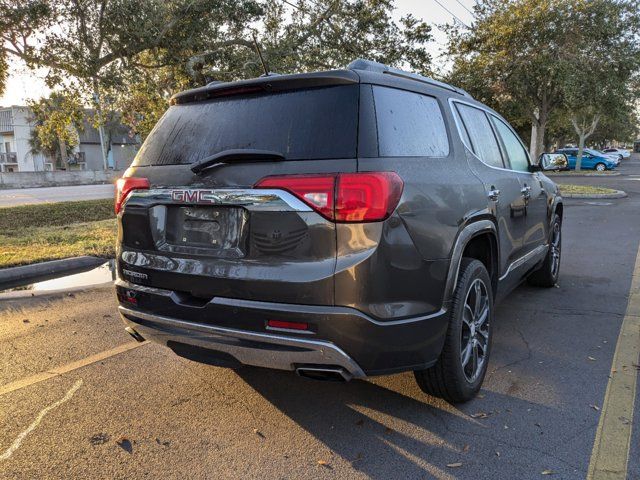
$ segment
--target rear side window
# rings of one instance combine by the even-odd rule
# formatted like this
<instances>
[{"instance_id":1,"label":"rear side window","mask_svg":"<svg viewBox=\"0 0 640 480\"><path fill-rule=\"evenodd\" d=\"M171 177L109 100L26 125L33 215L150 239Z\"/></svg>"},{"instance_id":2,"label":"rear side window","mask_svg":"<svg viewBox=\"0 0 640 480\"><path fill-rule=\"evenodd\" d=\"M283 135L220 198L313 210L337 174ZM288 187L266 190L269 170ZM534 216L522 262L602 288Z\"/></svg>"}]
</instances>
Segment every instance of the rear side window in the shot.
<instances>
[{"instance_id":1,"label":"rear side window","mask_svg":"<svg viewBox=\"0 0 640 480\"><path fill-rule=\"evenodd\" d=\"M519 139L507 125L495 116L492 116L496 129L502 140L512 169L516 171L525 172L529 172L529 166L528 155Z\"/></svg>"},{"instance_id":2,"label":"rear side window","mask_svg":"<svg viewBox=\"0 0 640 480\"><path fill-rule=\"evenodd\" d=\"M379 154L383 157L446 157L449 153L449 141L441 110L437 100L433 97L397 89L378 86L374 86L373 90L376 112L379 148Z\"/></svg>"},{"instance_id":3,"label":"rear side window","mask_svg":"<svg viewBox=\"0 0 640 480\"><path fill-rule=\"evenodd\" d=\"M145 141L134 162L137 166L152 165L191 164L208 156L230 149L255 149L275 151L284 155L287 160L343 158L356 158L359 85L343 85L316 89L297 90L279 93L241 95L222 97L212 100L171 106L157 124Z\"/></svg>"},{"instance_id":4,"label":"rear side window","mask_svg":"<svg viewBox=\"0 0 640 480\"><path fill-rule=\"evenodd\" d=\"M487 116L482 110L463 104L456 103L455 105L466 129L469 138L471 143L470 147L477 156L485 163L491 166L504 168L501 154L499 146L491 125Z\"/></svg>"}]
</instances>

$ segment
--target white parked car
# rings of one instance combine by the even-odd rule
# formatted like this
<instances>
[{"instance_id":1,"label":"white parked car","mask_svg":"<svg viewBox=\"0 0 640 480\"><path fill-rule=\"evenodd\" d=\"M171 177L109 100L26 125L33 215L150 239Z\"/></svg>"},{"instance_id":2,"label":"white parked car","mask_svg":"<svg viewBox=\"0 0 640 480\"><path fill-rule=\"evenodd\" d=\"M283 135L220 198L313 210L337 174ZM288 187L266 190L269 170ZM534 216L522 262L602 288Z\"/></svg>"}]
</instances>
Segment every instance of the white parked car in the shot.
<instances>
[{"instance_id":1,"label":"white parked car","mask_svg":"<svg viewBox=\"0 0 640 480\"><path fill-rule=\"evenodd\" d=\"M621 156L624 160L624 158L629 158L631 154L628 150L624 149L612 148L608 148L603 150L603 152L609 154L609 153L613 154L617 154Z\"/></svg>"}]
</instances>

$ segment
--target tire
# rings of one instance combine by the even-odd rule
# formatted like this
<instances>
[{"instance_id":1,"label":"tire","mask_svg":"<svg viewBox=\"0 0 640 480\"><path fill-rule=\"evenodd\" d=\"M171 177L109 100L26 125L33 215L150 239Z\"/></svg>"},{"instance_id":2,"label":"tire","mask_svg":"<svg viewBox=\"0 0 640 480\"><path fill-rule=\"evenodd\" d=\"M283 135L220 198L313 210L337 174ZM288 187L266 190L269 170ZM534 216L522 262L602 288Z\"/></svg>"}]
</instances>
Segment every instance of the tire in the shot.
<instances>
[{"instance_id":1,"label":"tire","mask_svg":"<svg viewBox=\"0 0 640 480\"><path fill-rule=\"evenodd\" d=\"M528 283L534 286L549 288L555 286L559 277L561 254L561 219L555 214L551 226L549 249L543 263L540 268L529 275L528 279Z\"/></svg>"},{"instance_id":2,"label":"tire","mask_svg":"<svg viewBox=\"0 0 640 480\"><path fill-rule=\"evenodd\" d=\"M597 163L595 166L595 170L598 171L606 171L606 165L603 163Z\"/></svg>"},{"instance_id":3,"label":"tire","mask_svg":"<svg viewBox=\"0 0 640 480\"><path fill-rule=\"evenodd\" d=\"M486 373L491 347L493 316L493 294L490 277L483 263L472 258L462 258L457 285L453 295L452 306L449 312L449 323L443 348L436 364L427 369L414 371L415 378L422 391L428 394L442 398L452 403L461 403L472 399L479 391ZM480 292L480 305L476 304L478 288ZM474 327L469 326L473 323Z\"/></svg>"}]
</instances>

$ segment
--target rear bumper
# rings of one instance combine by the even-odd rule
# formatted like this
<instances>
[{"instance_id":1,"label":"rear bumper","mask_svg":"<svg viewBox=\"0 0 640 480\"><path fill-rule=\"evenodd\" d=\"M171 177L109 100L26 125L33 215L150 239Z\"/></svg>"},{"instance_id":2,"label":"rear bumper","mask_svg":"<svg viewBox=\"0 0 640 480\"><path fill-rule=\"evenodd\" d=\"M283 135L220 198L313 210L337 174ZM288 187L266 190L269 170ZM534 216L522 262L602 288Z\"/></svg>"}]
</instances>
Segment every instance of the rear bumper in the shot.
<instances>
[{"instance_id":1,"label":"rear bumper","mask_svg":"<svg viewBox=\"0 0 640 480\"><path fill-rule=\"evenodd\" d=\"M224 328L193 322L187 322L172 318L140 312L120 306L119 310L125 322L143 337L164 345L181 344L227 354L242 364L286 370L295 370L302 367L316 366L337 367L348 373L347 378L362 378L366 375L357 363L338 347L328 342L295 338L279 335L253 332Z\"/></svg>"},{"instance_id":2,"label":"rear bumper","mask_svg":"<svg viewBox=\"0 0 640 480\"><path fill-rule=\"evenodd\" d=\"M318 366L341 369L354 378L425 368L435 363L441 351L447 326L447 316L445 310L419 317L380 321L349 307L297 305L242 300L216 297L207 302L196 304L175 292L137 285L119 279L115 285L121 305L119 309L125 323L145 338L168 346L180 354L180 348L190 347L204 354L202 361L206 362L207 351L214 357L220 354L242 364L287 370ZM309 331L274 331L266 326L268 319L304 322L309 324Z\"/></svg>"}]
</instances>

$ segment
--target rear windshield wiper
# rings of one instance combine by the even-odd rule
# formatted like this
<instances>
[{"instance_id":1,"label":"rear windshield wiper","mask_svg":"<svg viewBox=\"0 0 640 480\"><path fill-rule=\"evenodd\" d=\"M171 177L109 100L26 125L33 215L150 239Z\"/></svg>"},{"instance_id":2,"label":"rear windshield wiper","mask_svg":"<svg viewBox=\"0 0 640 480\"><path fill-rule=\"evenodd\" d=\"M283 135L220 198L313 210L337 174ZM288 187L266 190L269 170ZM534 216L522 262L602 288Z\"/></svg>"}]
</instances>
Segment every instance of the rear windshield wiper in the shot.
<instances>
[{"instance_id":1,"label":"rear windshield wiper","mask_svg":"<svg viewBox=\"0 0 640 480\"><path fill-rule=\"evenodd\" d=\"M208 169L218 165L222 165L233 162L275 161L280 161L285 160L284 155L278 152L273 151L249 149L233 149L223 151L213 155L206 157L192 165L191 169L194 173L198 174Z\"/></svg>"}]
</instances>

